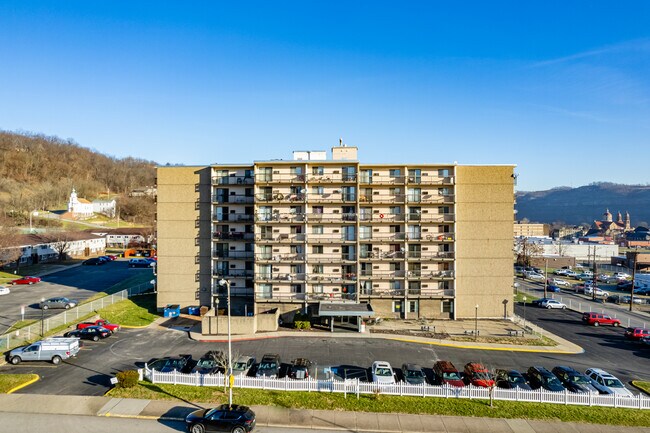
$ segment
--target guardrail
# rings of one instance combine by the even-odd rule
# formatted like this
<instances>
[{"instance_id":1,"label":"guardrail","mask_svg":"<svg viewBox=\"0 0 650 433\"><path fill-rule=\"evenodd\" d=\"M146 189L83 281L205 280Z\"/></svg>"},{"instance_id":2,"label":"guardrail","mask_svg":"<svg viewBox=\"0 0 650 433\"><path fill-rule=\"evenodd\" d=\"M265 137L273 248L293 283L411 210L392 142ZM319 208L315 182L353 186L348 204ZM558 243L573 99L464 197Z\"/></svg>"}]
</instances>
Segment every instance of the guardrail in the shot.
<instances>
[{"instance_id":1,"label":"guardrail","mask_svg":"<svg viewBox=\"0 0 650 433\"><path fill-rule=\"evenodd\" d=\"M392 385L362 382L358 379L338 380L334 379L320 380L310 378L303 380L297 380L286 377L279 379L260 377L235 376L234 387L262 389L266 390L340 393L357 395L364 394L379 394L406 396L475 399L489 399L511 401L517 401L571 405L615 407L637 409L650 409L650 398L645 398L641 394L634 397L628 397L617 395L602 395L590 393L553 392L540 389L530 390L474 387L470 385L462 388L445 385L441 386L425 384L413 385L401 382ZM145 379L155 384L159 383L196 386L223 386L226 382L223 374L205 375L197 373L187 374L176 372L163 373L151 370L146 366L140 370L140 380Z\"/></svg>"},{"instance_id":2,"label":"guardrail","mask_svg":"<svg viewBox=\"0 0 650 433\"><path fill-rule=\"evenodd\" d=\"M153 286L149 283L144 283L103 297L70 309L44 319L43 321L39 320L35 323L23 328L9 331L0 336L0 349L7 350L27 344L32 341L41 337L41 329L45 335L51 330L68 324L77 322L81 318L100 309L136 295L152 290Z\"/></svg>"}]
</instances>

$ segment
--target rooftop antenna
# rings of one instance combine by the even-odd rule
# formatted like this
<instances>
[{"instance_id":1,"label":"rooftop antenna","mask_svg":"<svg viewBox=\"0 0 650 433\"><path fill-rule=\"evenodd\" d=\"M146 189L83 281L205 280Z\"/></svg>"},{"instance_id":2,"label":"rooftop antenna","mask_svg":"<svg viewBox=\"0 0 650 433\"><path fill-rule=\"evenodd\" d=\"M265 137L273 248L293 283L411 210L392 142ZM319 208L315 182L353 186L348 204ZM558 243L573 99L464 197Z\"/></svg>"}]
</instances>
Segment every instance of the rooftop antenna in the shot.
<instances>
[{"instance_id":1,"label":"rooftop antenna","mask_svg":"<svg viewBox=\"0 0 650 433\"><path fill-rule=\"evenodd\" d=\"M342 142L342 138L339 138L339 143L341 147L343 144Z\"/></svg>"}]
</instances>

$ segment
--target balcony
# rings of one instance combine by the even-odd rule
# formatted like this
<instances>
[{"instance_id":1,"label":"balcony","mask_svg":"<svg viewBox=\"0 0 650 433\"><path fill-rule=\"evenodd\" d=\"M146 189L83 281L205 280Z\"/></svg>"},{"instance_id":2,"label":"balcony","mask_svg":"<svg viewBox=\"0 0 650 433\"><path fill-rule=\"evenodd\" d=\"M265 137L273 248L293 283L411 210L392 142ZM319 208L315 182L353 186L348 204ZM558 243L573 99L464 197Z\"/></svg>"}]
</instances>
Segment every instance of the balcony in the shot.
<instances>
[{"instance_id":1,"label":"balcony","mask_svg":"<svg viewBox=\"0 0 650 433\"><path fill-rule=\"evenodd\" d=\"M316 243L337 243L356 242L356 237L355 235L335 233L315 234L309 233L306 238L309 242Z\"/></svg>"},{"instance_id":2,"label":"balcony","mask_svg":"<svg viewBox=\"0 0 650 433\"><path fill-rule=\"evenodd\" d=\"M374 280L390 279L403 278L405 271L375 270L361 270L359 273L359 278L363 280L364 279L372 278Z\"/></svg>"},{"instance_id":3,"label":"balcony","mask_svg":"<svg viewBox=\"0 0 650 433\"><path fill-rule=\"evenodd\" d=\"M455 297L454 289L434 289L425 288L421 289L408 289L407 293L409 298L416 297L440 298Z\"/></svg>"},{"instance_id":4,"label":"balcony","mask_svg":"<svg viewBox=\"0 0 650 433\"><path fill-rule=\"evenodd\" d=\"M305 183L307 179L307 175L303 174L287 173L275 173L271 174L263 173L258 173L255 175L256 183L259 184L282 183Z\"/></svg>"},{"instance_id":5,"label":"balcony","mask_svg":"<svg viewBox=\"0 0 650 433\"><path fill-rule=\"evenodd\" d=\"M252 278L254 275L254 271L250 270L238 269L232 269L224 270L220 269L216 269L212 271L214 276L220 278Z\"/></svg>"},{"instance_id":6,"label":"balcony","mask_svg":"<svg viewBox=\"0 0 650 433\"><path fill-rule=\"evenodd\" d=\"M360 174L360 184L365 185L369 184L386 185L403 185L405 181L405 176L396 176L374 175L368 175Z\"/></svg>"},{"instance_id":7,"label":"balcony","mask_svg":"<svg viewBox=\"0 0 650 433\"><path fill-rule=\"evenodd\" d=\"M425 194L418 194L410 193L406 195L407 203L441 204L453 204L455 199L454 195Z\"/></svg>"},{"instance_id":8,"label":"balcony","mask_svg":"<svg viewBox=\"0 0 650 433\"><path fill-rule=\"evenodd\" d=\"M326 254L318 254L312 253L307 255L307 261L310 262L317 263L321 262L328 263L335 263L348 261L351 262L356 261L356 255L352 254L342 254L338 253Z\"/></svg>"},{"instance_id":9,"label":"balcony","mask_svg":"<svg viewBox=\"0 0 650 433\"><path fill-rule=\"evenodd\" d=\"M273 234L259 234L255 235L255 240L262 243L269 242L285 243L298 242L304 242L306 237L305 233L275 233Z\"/></svg>"},{"instance_id":10,"label":"balcony","mask_svg":"<svg viewBox=\"0 0 650 433\"><path fill-rule=\"evenodd\" d=\"M389 233L368 233L360 234L359 239L361 242L368 241L402 241L407 239L407 234L403 232Z\"/></svg>"},{"instance_id":11,"label":"balcony","mask_svg":"<svg viewBox=\"0 0 650 433\"><path fill-rule=\"evenodd\" d=\"M255 302L270 302L289 303L296 302L303 303L307 298L305 293L297 293L275 292L268 292L257 291L255 294Z\"/></svg>"},{"instance_id":12,"label":"balcony","mask_svg":"<svg viewBox=\"0 0 650 433\"><path fill-rule=\"evenodd\" d=\"M378 260L385 260L404 259L404 252L400 251L388 251L374 250L372 251L364 252L360 252L360 257L363 261L365 259Z\"/></svg>"},{"instance_id":13,"label":"balcony","mask_svg":"<svg viewBox=\"0 0 650 433\"><path fill-rule=\"evenodd\" d=\"M254 218L252 214L238 213L226 213L222 214L213 214L213 221L224 222L252 222Z\"/></svg>"},{"instance_id":14,"label":"balcony","mask_svg":"<svg viewBox=\"0 0 650 433\"><path fill-rule=\"evenodd\" d=\"M304 222L306 219L305 214L301 213L282 212L275 212L271 213L258 213L255 215L255 219L257 222L264 223L282 222L286 223L299 222Z\"/></svg>"},{"instance_id":15,"label":"balcony","mask_svg":"<svg viewBox=\"0 0 650 433\"><path fill-rule=\"evenodd\" d=\"M222 204L223 203L248 204L253 203L255 198L256 197L248 195L240 194L232 194L228 195L214 195L212 200L216 203Z\"/></svg>"},{"instance_id":16,"label":"balcony","mask_svg":"<svg viewBox=\"0 0 650 433\"><path fill-rule=\"evenodd\" d=\"M334 283L338 284L343 283L350 283L356 281L357 277L357 273L343 273L337 272L335 273L311 273L307 275L307 281L311 283Z\"/></svg>"},{"instance_id":17,"label":"balcony","mask_svg":"<svg viewBox=\"0 0 650 433\"><path fill-rule=\"evenodd\" d=\"M357 175L355 174L328 173L327 173L322 174L315 174L309 175L307 179L309 183L319 183L323 184L340 183L356 183Z\"/></svg>"},{"instance_id":18,"label":"balcony","mask_svg":"<svg viewBox=\"0 0 650 433\"><path fill-rule=\"evenodd\" d=\"M370 203L389 204L393 204L397 203L400 204L404 203L405 198L405 194L387 194L373 193L372 195L360 193L359 196L359 203Z\"/></svg>"},{"instance_id":19,"label":"balcony","mask_svg":"<svg viewBox=\"0 0 650 433\"><path fill-rule=\"evenodd\" d=\"M236 287L231 287L230 292L231 297L242 296L253 296L254 292L254 288ZM223 286L216 283L213 287L212 293L221 296L227 296L227 287Z\"/></svg>"},{"instance_id":20,"label":"balcony","mask_svg":"<svg viewBox=\"0 0 650 433\"><path fill-rule=\"evenodd\" d=\"M254 240L254 233L240 232L233 231L227 232L218 231L213 233L213 239L218 240Z\"/></svg>"},{"instance_id":21,"label":"balcony","mask_svg":"<svg viewBox=\"0 0 650 433\"><path fill-rule=\"evenodd\" d=\"M410 184L435 185L454 185L454 177L452 176L440 177L442 176L408 176L407 182Z\"/></svg>"},{"instance_id":22,"label":"balcony","mask_svg":"<svg viewBox=\"0 0 650 433\"><path fill-rule=\"evenodd\" d=\"M254 197L257 203L262 203L289 203L302 202L306 199L306 194L298 193L292 193L287 191L285 192L263 193L257 193Z\"/></svg>"},{"instance_id":23,"label":"balcony","mask_svg":"<svg viewBox=\"0 0 650 433\"><path fill-rule=\"evenodd\" d=\"M448 232L441 232L435 233L421 234L420 238L417 240L421 241L432 242L450 242L454 241L455 237L454 233ZM413 241L417 239L412 239Z\"/></svg>"},{"instance_id":24,"label":"balcony","mask_svg":"<svg viewBox=\"0 0 650 433\"><path fill-rule=\"evenodd\" d=\"M422 279L425 280L430 280L453 279L454 275L454 270L436 270L432 271L426 270L410 270L405 273L406 278L414 280Z\"/></svg>"},{"instance_id":25,"label":"balcony","mask_svg":"<svg viewBox=\"0 0 650 433\"><path fill-rule=\"evenodd\" d=\"M224 259L241 259L239 260L253 259L254 255L253 251L234 251L230 250L222 251L215 250L213 253L213 258Z\"/></svg>"},{"instance_id":26,"label":"balcony","mask_svg":"<svg viewBox=\"0 0 650 433\"><path fill-rule=\"evenodd\" d=\"M251 176L239 176L232 175L228 176L218 176L212 178L212 185L251 185L255 183L255 179Z\"/></svg>"},{"instance_id":27,"label":"balcony","mask_svg":"<svg viewBox=\"0 0 650 433\"><path fill-rule=\"evenodd\" d=\"M406 256L410 259L424 260L428 260L453 259L454 257L454 252L441 251L437 252L433 252L425 251L426 252L418 251L409 251Z\"/></svg>"},{"instance_id":28,"label":"balcony","mask_svg":"<svg viewBox=\"0 0 650 433\"><path fill-rule=\"evenodd\" d=\"M422 223L435 223L439 224L444 223L453 223L455 220L455 215L450 213L445 214L431 213L425 214L420 214L416 216L413 214L409 214L409 221L419 221Z\"/></svg>"},{"instance_id":29,"label":"balcony","mask_svg":"<svg viewBox=\"0 0 650 433\"><path fill-rule=\"evenodd\" d=\"M275 253L277 254L263 253L255 254L255 260L263 262L299 262L304 261L305 255L300 253L296 254L283 254Z\"/></svg>"},{"instance_id":30,"label":"balcony","mask_svg":"<svg viewBox=\"0 0 650 433\"><path fill-rule=\"evenodd\" d=\"M366 289L362 288L360 291L360 297L372 297L387 298L404 297L406 296L410 298L422 297L431 298L437 298L454 297L454 290L434 289L407 289L409 290L401 289L377 288L370 288Z\"/></svg>"},{"instance_id":31,"label":"balcony","mask_svg":"<svg viewBox=\"0 0 650 433\"><path fill-rule=\"evenodd\" d=\"M335 223L348 222L355 222L357 218L357 213L307 213L307 221L311 223L324 222L331 222Z\"/></svg>"},{"instance_id":32,"label":"balcony","mask_svg":"<svg viewBox=\"0 0 650 433\"><path fill-rule=\"evenodd\" d=\"M405 214L392 214L385 212L387 213L383 213L361 214L359 216L359 220L363 222L368 221L377 222L382 223L401 222L405 221Z\"/></svg>"},{"instance_id":33,"label":"balcony","mask_svg":"<svg viewBox=\"0 0 650 433\"><path fill-rule=\"evenodd\" d=\"M258 271L254 278L256 282L281 282L294 283L292 282L305 283L305 273L285 273L281 272L267 273L259 273Z\"/></svg>"}]
</instances>

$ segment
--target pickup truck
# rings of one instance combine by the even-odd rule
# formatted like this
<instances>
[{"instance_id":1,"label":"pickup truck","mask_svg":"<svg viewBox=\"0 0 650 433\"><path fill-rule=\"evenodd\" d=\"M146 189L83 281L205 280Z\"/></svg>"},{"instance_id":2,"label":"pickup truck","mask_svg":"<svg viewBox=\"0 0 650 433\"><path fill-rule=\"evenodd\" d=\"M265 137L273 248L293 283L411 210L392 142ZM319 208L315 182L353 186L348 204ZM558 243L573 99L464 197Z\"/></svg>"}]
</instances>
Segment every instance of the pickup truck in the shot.
<instances>
[{"instance_id":1,"label":"pickup truck","mask_svg":"<svg viewBox=\"0 0 650 433\"><path fill-rule=\"evenodd\" d=\"M51 361L54 365L58 364L63 360L74 356L78 353L80 348L79 339L75 338L48 338L26 346L17 348L13 350L8 354L7 359L11 364L18 364L22 361Z\"/></svg>"},{"instance_id":2,"label":"pickup truck","mask_svg":"<svg viewBox=\"0 0 650 433\"><path fill-rule=\"evenodd\" d=\"M103 319L99 319L93 322L84 322L77 324L77 328L78 330L86 328L92 326L99 326L107 329L114 333L120 329L120 326L116 324L109 323L109 322Z\"/></svg>"}]
</instances>

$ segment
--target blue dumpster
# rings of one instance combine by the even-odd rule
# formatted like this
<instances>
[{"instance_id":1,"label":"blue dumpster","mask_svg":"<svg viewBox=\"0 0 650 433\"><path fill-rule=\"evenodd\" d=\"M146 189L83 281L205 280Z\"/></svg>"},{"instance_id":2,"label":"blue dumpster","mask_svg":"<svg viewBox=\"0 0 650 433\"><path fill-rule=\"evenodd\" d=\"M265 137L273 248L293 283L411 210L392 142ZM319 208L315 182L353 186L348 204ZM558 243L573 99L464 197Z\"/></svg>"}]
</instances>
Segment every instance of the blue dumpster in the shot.
<instances>
[{"instance_id":1,"label":"blue dumpster","mask_svg":"<svg viewBox=\"0 0 650 433\"><path fill-rule=\"evenodd\" d=\"M179 317L180 313L180 305L172 304L168 304L164 309L164 317Z\"/></svg>"},{"instance_id":2,"label":"blue dumpster","mask_svg":"<svg viewBox=\"0 0 650 433\"><path fill-rule=\"evenodd\" d=\"M190 315L199 316L200 314L200 307L198 306L189 306L188 309L188 314Z\"/></svg>"}]
</instances>

